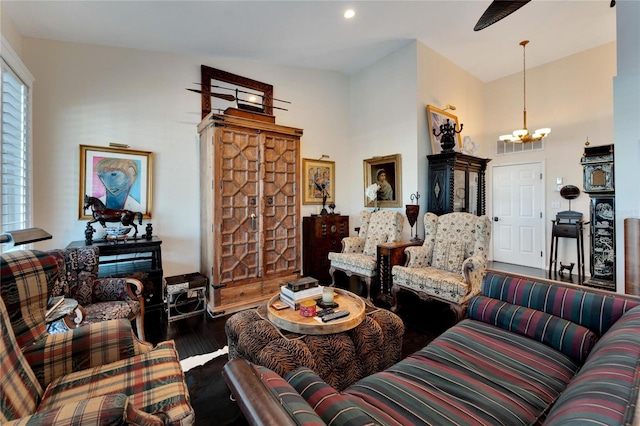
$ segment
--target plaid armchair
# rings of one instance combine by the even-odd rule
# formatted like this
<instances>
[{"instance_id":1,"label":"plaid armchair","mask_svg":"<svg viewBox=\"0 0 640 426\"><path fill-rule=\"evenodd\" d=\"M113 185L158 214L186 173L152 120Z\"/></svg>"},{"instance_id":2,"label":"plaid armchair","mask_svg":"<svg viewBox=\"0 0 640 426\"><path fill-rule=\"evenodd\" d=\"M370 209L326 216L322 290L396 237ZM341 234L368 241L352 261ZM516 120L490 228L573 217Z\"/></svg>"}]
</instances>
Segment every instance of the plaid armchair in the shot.
<instances>
[{"instance_id":1,"label":"plaid armchair","mask_svg":"<svg viewBox=\"0 0 640 426\"><path fill-rule=\"evenodd\" d=\"M382 211L372 212L363 210L360 214L360 228L358 237L345 237L342 241L342 249L341 253L331 252L327 255L331 263L329 272L332 278L332 285L335 286L335 279L334 274L336 270L342 271L348 276L357 275L365 282L367 289L367 295L371 300L371 282L377 275L377 245L382 243L400 241L404 224L404 217L401 213L392 211Z\"/></svg>"},{"instance_id":2,"label":"plaid armchair","mask_svg":"<svg viewBox=\"0 0 640 426\"><path fill-rule=\"evenodd\" d=\"M0 288L0 424L42 424L71 425L102 424L188 425L194 422L194 413L189 401L189 396L173 342L164 342L153 348L134 337L129 320L104 321L55 335L46 335L45 314L48 293L56 279L58 271L55 259L43 252L22 250L2 254L0 258L1 283Z\"/></svg>"},{"instance_id":3,"label":"plaid armchair","mask_svg":"<svg viewBox=\"0 0 640 426\"><path fill-rule=\"evenodd\" d=\"M392 271L393 283L391 291L394 300L392 308L395 313L398 309L397 293L402 290L411 291L424 300L435 299L449 304L455 315L458 322L463 316L469 299L480 292L482 279L486 269L491 230L491 225L488 217L456 212L437 216L431 212L424 215L425 239L423 246L405 248L407 259L405 266L393 266Z\"/></svg>"},{"instance_id":4,"label":"plaid armchair","mask_svg":"<svg viewBox=\"0 0 640 426\"><path fill-rule=\"evenodd\" d=\"M56 259L60 273L51 291L52 296L66 296L77 300L86 312L85 322L93 323L113 319L127 319L136 323L136 330L139 338L145 341L144 328L144 303L142 295L142 282L132 278L98 278L98 271L99 251L98 247L82 247L71 249L55 249L47 252Z\"/></svg>"},{"instance_id":5,"label":"plaid armchair","mask_svg":"<svg viewBox=\"0 0 640 426\"><path fill-rule=\"evenodd\" d=\"M1 278L0 295L9 313L10 324L18 344L43 388L56 378L72 372L113 362L150 351L153 346L137 339L128 320L95 322L63 333L47 334L45 316L48 296L57 280L59 271L55 259L42 251L20 250L5 253L0 256Z\"/></svg>"}]
</instances>

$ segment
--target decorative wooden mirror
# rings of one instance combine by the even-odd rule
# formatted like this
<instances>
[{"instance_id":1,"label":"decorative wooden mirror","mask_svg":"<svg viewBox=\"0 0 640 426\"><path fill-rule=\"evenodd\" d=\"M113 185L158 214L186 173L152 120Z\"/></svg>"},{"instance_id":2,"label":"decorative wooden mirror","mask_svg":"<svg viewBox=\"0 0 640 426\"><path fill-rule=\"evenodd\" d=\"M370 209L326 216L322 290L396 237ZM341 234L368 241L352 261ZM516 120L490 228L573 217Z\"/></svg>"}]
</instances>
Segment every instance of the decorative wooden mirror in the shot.
<instances>
[{"instance_id":1,"label":"decorative wooden mirror","mask_svg":"<svg viewBox=\"0 0 640 426\"><path fill-rule=\"evenodd\" d=\"M260 104L264 106L264 114L273 115L273 86L269 84L261 82L221 70L201 65L201 85L202 119L212 111L212 99L212 88L212 81L227 83L233 88L240 87L248 89L254 92L262 98ZM225 93L223 97L230 98L235 97L230 93Z\"/></svg>"}]
</instances>

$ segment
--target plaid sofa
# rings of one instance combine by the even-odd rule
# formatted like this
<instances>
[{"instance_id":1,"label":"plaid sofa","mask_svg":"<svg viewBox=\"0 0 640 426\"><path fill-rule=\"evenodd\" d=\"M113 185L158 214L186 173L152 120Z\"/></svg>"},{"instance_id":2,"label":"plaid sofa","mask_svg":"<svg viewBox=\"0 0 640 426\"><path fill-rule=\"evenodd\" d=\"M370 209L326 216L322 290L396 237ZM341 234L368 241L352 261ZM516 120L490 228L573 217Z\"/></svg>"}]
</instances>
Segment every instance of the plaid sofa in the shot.
<instances>
[{"instance_id":1,"label":"plaid sofa","mask_svg":"<svg viewBox=\"0 0 640 426\"><path fill-rule=\"evenodd\" d=\"M481 294L471 299L468 310L468 317L445 332L424 348L383 371L366 377L339 393L308 368L302 367L288 374L284 380L263 367L235 360L226 365L223 374L235 395L262 406L258 421L281 411L297 423L343 425L380 424L384 425L449 424L533 425L588 424L611 425L636 424L640 421L636 412L640 381L640 298L569 285L490 271L483 279ZM246 416L254 412L241 405Z\"/></svg>"},{"instance_id":2,"label":"plaid sofa","mask_svg":"<svg viewBox=\"0 0 640 426\"><path fill-rule=\"evenodd\" d=\"M134 335L129 321L122 319L91 324L65 333L50 335L46 334L44 318L48 291L55 281L58 271L55 260L44 252L23 250L3 254L0 258L1 281L0 290L0 411L0 424L44 424L69 425L108 424L188 425L194 422L194 413L189 401L189 396L173 342L164 342L152 349L151 345L139 341Z\"/></svg>"}]
</instances>

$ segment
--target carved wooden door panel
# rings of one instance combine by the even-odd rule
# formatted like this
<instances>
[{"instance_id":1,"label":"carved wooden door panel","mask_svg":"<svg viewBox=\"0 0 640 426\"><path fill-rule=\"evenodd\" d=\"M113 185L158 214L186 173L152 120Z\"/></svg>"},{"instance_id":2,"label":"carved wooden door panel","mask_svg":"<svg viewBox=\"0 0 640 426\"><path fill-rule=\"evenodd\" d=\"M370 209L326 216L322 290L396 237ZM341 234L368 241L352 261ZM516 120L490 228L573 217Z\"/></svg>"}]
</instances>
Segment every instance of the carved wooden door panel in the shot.
<instances>
[{"instance_id":1,"label":"carved wooden door panel","mask_svg":"<svg viewBox=\"0 0 640 426\"><path fill-rule=\"evenodd\" d=\"M265 275L279 276L288 275L300 270L299 247L299 229L297 213L298 208L296 184L298 171L298 139L278 134L264 133L263 190L264 209L263 214L263 261Z\"/></svg>"},{"instance_id":2,"label":"carved wooden door panel","mask_svg":"<svg viewBox=\"0 0 640 426\"><path fill-rule=\"evenodd\" d=\"M218 232L216 236L219 258L218 282L221 284L238 283L248 279L253 280L260 275L260 215L260 133L230 127L226 127L220 131L220 142L216 148L220 150L216 158L220 181L213 184L220 185L220 191L216 191L217 195L216 205L220 207Z\"/></svg>"}]
</instances>

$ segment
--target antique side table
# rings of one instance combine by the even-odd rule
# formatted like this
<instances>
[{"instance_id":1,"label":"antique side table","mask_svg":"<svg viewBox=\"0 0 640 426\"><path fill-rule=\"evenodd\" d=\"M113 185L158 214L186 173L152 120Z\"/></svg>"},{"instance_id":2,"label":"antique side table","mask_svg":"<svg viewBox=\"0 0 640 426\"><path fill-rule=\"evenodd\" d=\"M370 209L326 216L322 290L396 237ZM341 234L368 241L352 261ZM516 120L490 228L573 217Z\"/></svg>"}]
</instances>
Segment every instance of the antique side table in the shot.
<instances>
[{"instance_id":1,"label":"antique side table","mask_svg":"<svg viewBox=\"0 0 640 426\"><path fill-rule=\"evenodd\" d=\"M404 252L405 248L412 246L420 246L425 242L420 240L418 241L402 241L378 244L377 249L377 257L378 279L380 284L379 291L380 297L384 300L390 303L390 291L392 284L392 278L391 271L394 265L403 265L406 261L406 256Z\"/></svg>"}]
</instances>

